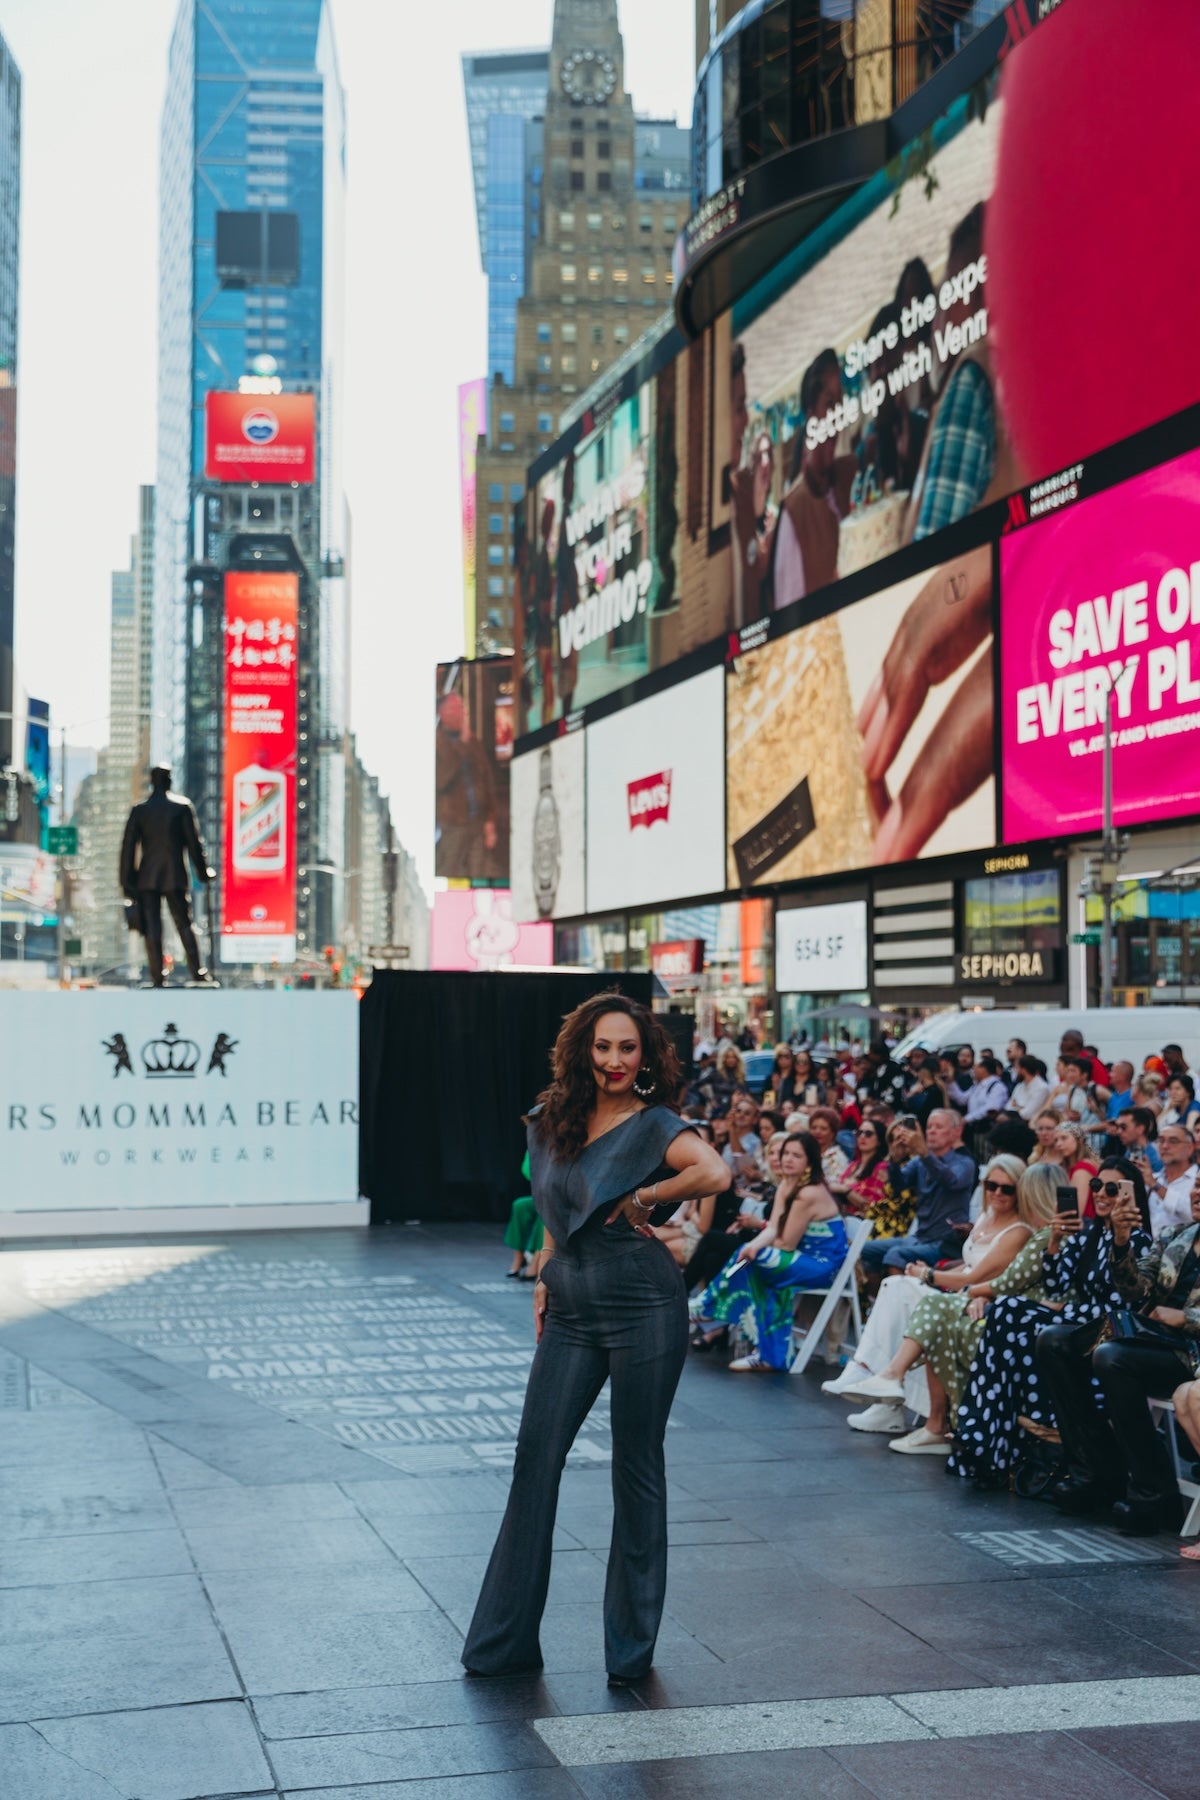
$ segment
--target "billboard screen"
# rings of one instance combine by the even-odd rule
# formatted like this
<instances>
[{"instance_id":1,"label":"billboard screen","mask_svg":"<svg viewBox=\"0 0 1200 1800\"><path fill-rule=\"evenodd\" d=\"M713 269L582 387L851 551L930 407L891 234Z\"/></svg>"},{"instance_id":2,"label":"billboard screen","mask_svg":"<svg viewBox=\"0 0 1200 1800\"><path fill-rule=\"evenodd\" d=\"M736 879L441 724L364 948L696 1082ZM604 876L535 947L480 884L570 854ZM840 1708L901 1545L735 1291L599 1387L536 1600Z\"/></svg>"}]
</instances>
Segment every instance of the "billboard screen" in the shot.
<instances>
[{"instance_id":1,"label":"billboard screen","mask_svg":"<svg viewBox=\"0 0 1200 1800\"><path fill-rule=\"evenodd\" d=\"M465 628L468 651L474 648L477 625L476 476L478 438L486 431L486 380L477 378L458 387L460 491Z\"/></svg>"},{"instance_id":2,"label":"billboard screen","mask_svg":"<svg viewBox=\"0 0 1200 1800\"><path fill-rule=\"evenodd\" d=\"M585 733L579 729L513 761L511 789L511 865L513 913L518 920L573 918L585 913Z\"/></svg>"},{"instance_id":3,"label":"billboard screen","mask_svg":"<svg viewBox=\"0 0 1200 1800\"><path fill-rule=\"evenodd\" d=\"M489 970L517 966L549 967L554 961L554 929L552 923L519 923L514 919L510 892L502 889L459 889L435 894L433 908L430 967L436 970Z\"/></svg>"},{"instance_id":4,"label":"billboard screen","mask_svg":"<svg viewBox=\"0 0 1200 1800\"><path fill-rule=\"evenodd\" d=\"M509 774L513 747L512 658L498 657L437 665L435 745L435 874L440 877L506 885L508 880L509 812Z\"/></svg>"},{"instance_id":5,"label":"billboard screen","mask_svg":"<svg viewBox=\"0 0 1200 1800\"><path fill-rule=\"evenodd\" d=\"M1111 685L1114 823L1122 826L1200 814L1200 763L1192 734L1200 729L1200 449L1006 536L1001 541L1001 663L1004 837L1008 843L1100 828L1102 822L1104 709Z\"/></svg>"},{"instance_id":6,"label":"billboard screen","mask_svg":"<svg viewBox=\"0 0 1200 1800\"><path fill-rule=\"evenodd\" d=\"M995 842L991 549L985 546L735 657L727 676L728 886L798 879L984 847Z\"/></svg>"},{"instance_id":7,"label":"billboard screen","mask_svg":"<svg viewBox=\"0 0 1200 1800\"><path fill-rule=\"evenodd\" d=\"M597 722L587 729L586 773L587 911L593 913L718 892L723 889L724 673L718 667Z\"/></svg>"},{"instance_id":8,"label":"billboard screen","mask_svg":"<svg viewBox=\"0 0 1200 1800\"><path fill-rule=\"evenodd\" d=\"M315 478L316 395L310 393L266 395L210 390L205 397L205 479L242 484L310 484Z\"/></svg>"},{"instance_id":9,"label":"billboard screen","mask_svg":"<svg viewBox=\"0 0 1200 1800\"><path fill-rule=\"evenodd\" d=\"M224 578L224 822L221 888L221 960L226 963L294 962L296 951L296 846L298 576L291 572L229 571Z\"/></svg>"},{"instance_id":10,"label":"billboard screen","mask_svg":"<svg viewBox=\"0 0 1200 1800\"><path fill-rule=\"evenodd\" d=\"M1182 297L1194 291L1195 240L1175 230L1189 150L1181 121L1157 102L1152 84L1112 83L1125 55L1142 55L1134 24L1113 22L1097 3L1083 20L1053 17L1016 46L993 75L955 103L816 228L696 341L660 368L654 351L593 411L637 409L649 524L644 554L652 561L644 636L600 641L589 633L571 695L576 706L748 624L795 604L1005 497L1200 400L1200 351L1177 315L1161 305L1142 274L1149 258L1159 291ZM588 455L586 434L540 478L526 521L530 547L572 456ZM1102 221L1114 216L1114 193L1138 223L1145 256L1111 258ZM534 675L518 730L533 730L562 711ZM1120 141L1105 124L1099 93L1130 96ZM525 608L549 656L552 606ZM607 500L585 519L605 549ZM1147 371L1142 382L1113 376L1132 357ZM1175 10L1172 27L1200 37L1200 22ZM1046 180L1063 159L1088 179ZM620 482L620 460L606 460L601 481Z\"/></svg>"},{"instance_id":11,"label":"billboard screen","mask_svg":"<svg viewBox=\"0 0 1200 1800\"><path fill-rule=\"evenodd\" d=\"M534 485L527 497L526 536L518 562L515 608L520 614L525 729L561 718L645 673L650 667L651 620L666 601L661 563L654 560L654 537L662 528L661 505L674 506L668 493L661 503L655 489L653 458L655 383L648 383L613 408L602 424L585 433L560 464Z\"/></svg>"}]
</instances>

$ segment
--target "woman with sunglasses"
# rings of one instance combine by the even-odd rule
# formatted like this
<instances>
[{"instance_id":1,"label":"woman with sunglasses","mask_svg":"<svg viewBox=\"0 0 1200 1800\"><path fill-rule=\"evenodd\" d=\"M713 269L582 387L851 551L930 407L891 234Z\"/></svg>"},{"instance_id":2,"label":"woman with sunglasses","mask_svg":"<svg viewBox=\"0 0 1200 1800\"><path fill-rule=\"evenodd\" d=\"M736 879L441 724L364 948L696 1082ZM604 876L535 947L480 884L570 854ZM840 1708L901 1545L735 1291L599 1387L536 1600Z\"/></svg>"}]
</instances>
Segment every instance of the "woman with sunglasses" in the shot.
<instances>
[{"instance_id":1,"label":"woman with sunglasses","mask_svg":"<svg viewBox=\"0 0 1200 1800\"><path fill-rule=\"evenodd\" d=\"M1024 1420L1038 1427L1037 1436L1053 1427L1053 1414L1041 1384L1034 1353L1039 1332L1052 1324L1100 1325L1110 1309L1120 1304L1111 1267L1111 1217L1115 1195L1108 1192L1118 1179L1132 1179L1143 1222L1135 1237L1136 1253L1141 1256L1151 1245L1146 1191L1140 1171L1122 1158L1107 1158L1091 1182L1090 1196L1095 1216L1085 1219L1078 1210L1055 1213L1042 1260L1042 1293L997 1297L988 1306L981 1342L957 1413L953 1451L948 1467L953 1476L973 1480L980 1489L1007 1488L1021 1449Z\"/></svg>"},{"instance_id":2,"label":"woman with sunglasses","mask_svg":"<svg viewBox=\"0 0 1200 1800\"><path fill-rule=\"evenodd\" d=\"M831 1189L840 1200L846 1213L858 1216L884 1200L888 1153L882 1126L876 1118L863 1118L855 1133L855 1154L839 1181L830 1182Z\"/></svg>"},{"instance_id":3,"label":"woman with sunglasses","mask_svg":"<svg viewBox=\"0 0 1200 1800\"><path fill-rule=\"evenodd\" d=\"M1016 1156L1005 1154L992 1159L983 1173L985 1209L963 1245L962 1262L952 1268L933 1269L923 1262L909 1263L903 1275L885 1278L853 1358L839 1377L823 1385L823 1391L870 1402L867 1411L850 1419L852 1429L893 1434L905 1433L904 1404L931 1418L928 1431L907 1434L908 1453L944 1453L947 1404L944 1390L914 1372L923 1357L923 1348L941 1314L931 1315L922 1340L914 1336L914 1317L929 1288L952 1302L956 1312L966 1311L968 1289L983 1288L1007 1269L1040 1225L1046 1223L1038 1210L1020 1201L1018 1185L1026 1165Z\"/></svg>"},{"instance_id":4,"label":"woman with sunglasses","mask_svg":"<svg viewBox=\"0 0 1200 1800\"><path fill-rule=\"evenodd\" d=\"M1168 1231L1138 1255L1135 1244L1143 1214L1137 1185L1130 1172L1113 1185L1111 1265L1120 1311L1095 1342L1058 1323L1040 1331L1036 1349L1037 1366L1051 1400L1071 1474L1050 1493L1054 1504L1070 1517L1111 1510L1112 1521L1123 1535L1142 1536L1180 1528L1182 1505L1172 1460L1147 1405L1148 1399L1173 1397L1184 1377L1200 1374L1200 1183L1193 1195L1191 1222Z\"/></svg>"}]
</instances>

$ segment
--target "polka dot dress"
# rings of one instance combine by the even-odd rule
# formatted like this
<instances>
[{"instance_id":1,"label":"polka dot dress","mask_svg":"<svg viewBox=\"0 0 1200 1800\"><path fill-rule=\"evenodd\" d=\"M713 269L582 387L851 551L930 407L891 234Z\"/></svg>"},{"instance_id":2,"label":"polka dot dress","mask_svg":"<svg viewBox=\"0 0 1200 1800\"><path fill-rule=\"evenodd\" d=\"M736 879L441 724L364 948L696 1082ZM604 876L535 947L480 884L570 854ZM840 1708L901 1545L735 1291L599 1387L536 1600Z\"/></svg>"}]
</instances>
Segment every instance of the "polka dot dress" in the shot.
<instances>
[{"instance_id":1,"label":"polka dot dress","mask_svg":"<svg viewBox=\"0 0 1200 1800\"><path fill-rule=\"evenodd\" d=\"M1067 1240L1058 1256L1044 1258L1044 1294L1059 1305L1046 1304L1042 1296L1016 1294L995 1299L989 1305L977 1353L958 1409L948 1473L986 1485L1010 1472L1018 1459L1024 1434L1017 1421L1021 1415L1046 1425L1054 1425L1053 1413L1039 1383L1034 1353L1038 1333L1051 1323L1099 1321L1110 1308L1120 1304L1110 1266L1111 1235L1099 1221L1092 1221L1076 1236ZM1150 1246L1145 1233L1133 1234L1134 1255L1140 1257Z\"/></svg>"}]
</instances>

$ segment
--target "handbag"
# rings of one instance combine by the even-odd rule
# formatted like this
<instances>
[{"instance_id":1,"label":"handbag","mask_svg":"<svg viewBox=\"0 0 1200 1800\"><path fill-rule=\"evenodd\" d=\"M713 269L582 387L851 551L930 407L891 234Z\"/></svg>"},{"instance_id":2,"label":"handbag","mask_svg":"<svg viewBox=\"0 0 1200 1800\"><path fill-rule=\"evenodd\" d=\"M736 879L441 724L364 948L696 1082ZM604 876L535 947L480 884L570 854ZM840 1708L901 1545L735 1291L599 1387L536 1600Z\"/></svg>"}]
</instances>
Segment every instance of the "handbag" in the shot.
<instances>
[{"instance_id":1,"label":"handbag","mask_svg":"<svg viewBox=\"0 0 1200 1800\"><path fill-rule=\"evenodd\" d=\"M1124 1343L1144 1343L1156 1347L1178 1351L1187 1349L1187 1341L1183 1333L1176 1329L1147 1318L1130 1308L1111 1309L1108 1318L1113 1340Z\"/></svg>"}]
</instances>

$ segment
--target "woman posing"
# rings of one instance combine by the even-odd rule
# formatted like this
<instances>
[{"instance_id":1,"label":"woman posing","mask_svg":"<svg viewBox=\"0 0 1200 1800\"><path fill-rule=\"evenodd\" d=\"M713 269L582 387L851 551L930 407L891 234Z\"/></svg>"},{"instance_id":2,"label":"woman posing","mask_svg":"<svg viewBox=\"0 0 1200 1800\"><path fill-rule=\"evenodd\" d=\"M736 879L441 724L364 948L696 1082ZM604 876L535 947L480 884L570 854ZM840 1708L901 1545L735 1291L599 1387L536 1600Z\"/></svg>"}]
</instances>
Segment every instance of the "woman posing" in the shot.
<instances>
[{"instance_id":1,"label":"woman posing","mask_svg":"<svg viewBox=\"0 0 1200 1800\"><path fill-rule=\"evenodd\" d=\"M472 1675L500 1675L542 1667L539 1632L548 1587L558 1488L566 1455L606 1380L610 1380L614 1519L604 1604L606 1664L612 1683L625 1686L648 1672L662 1615L667 1559L663 1434L687 1347L687 1307L680 1273L648 1227L653 1208L720 1192L729 1185L729 1171L710 1145L699 1140L673 1110L680 1083L678 1059L662 1024L643 1006L615 993L595 996L566 1017L553 1050L552 1079L528 1123L533 1194L545 1227L545 1259L533 1294L537 1349L530 1372L508 1504L463 1650L463 1663Z\"/></svg>"},{"instance_id":2,"label":"woman posing","mask_svg":"<svg viewBox=\"0 0 1200 1800\"><path fill-rule=\"evenodd\" d=\"M1022 1418L1048 1429L1054 1418L1040 1386L1034 1354L1038 1331L1054 1323L1101 1324L1110 1310L1121 1305L1111 1268L1113 1196L1106 1192L1113 1176L1132 1181L1144 1228L1135 1234L1134 1255L1143 1256L1150 1247L1149 1215L1143 1178L1135 1165L1118 1158L1103 1161L1092 1195L1094 1218L1083 1220L1079 1209L1055 1214L1043 1255L1041 1295L1011 1293L990 1301L979 1346L959 1407L949 1473L973 1481L981 1488L1007 1487L1021 1444Z\"/></svg>"},{"instance_id":3,"label":"woman posing","mask_svg":"<svg viewBox=\"0 0 1200 1800\"><path fill-rule=\"evenodd\" d=\"M808 1132L790 1133L781 1150L783 1174L766 1227L737 1250L736 1254L689 1308L698 1325L732 1325L752 1309L757 1333L757 1350L729 1364L733 1371L786 1370L789 1364L795 1290L827 1284L847 1253L846 1231L834 1198L823 1178L819 1145Z\"/></svg>"}]
</instances>

